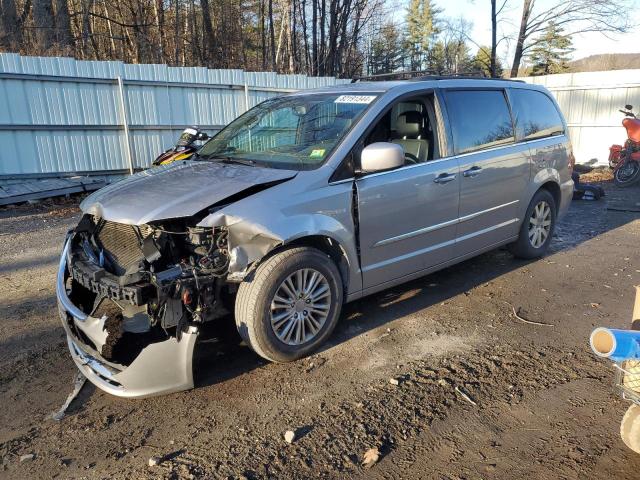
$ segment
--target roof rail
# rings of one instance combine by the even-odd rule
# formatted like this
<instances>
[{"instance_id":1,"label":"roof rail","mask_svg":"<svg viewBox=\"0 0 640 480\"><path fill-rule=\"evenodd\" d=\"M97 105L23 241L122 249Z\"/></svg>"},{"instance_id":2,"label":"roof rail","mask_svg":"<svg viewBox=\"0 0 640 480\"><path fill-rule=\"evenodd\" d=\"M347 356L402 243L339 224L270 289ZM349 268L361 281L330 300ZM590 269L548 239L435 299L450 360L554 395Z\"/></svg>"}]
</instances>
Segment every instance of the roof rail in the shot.
<instances>
[{"instance_id":1,"label":"roof rail","mask_svg":"<svg viewBox=\"0 0 640 480\"><path fill-rule=\"evenodd\" d=\"M391 80L405 80L413 78L420 76L429 74L431 72L425 71L400 71L402 72L397 72L377 74L356 77L352 78L351 83L354 83L358 81L368 81Z\"/></svg>"},{"instance_id":2,"label":"roof rail","mask_svg":"<svg viewBox=\"0 0 640 480\"><path fill-rule=\"evenodd\" d=\"M441 75L431 71L402 71L398 72L371 75L367 76L355 77L350 81L353 83L360 81L373 81L396 80L407 80L416 81L437 80L466 79L483 80L506 81L525 83L521 80L508 79L493 77L486 77L483 72L464 72Z\"/></svg>"}]
</instances>

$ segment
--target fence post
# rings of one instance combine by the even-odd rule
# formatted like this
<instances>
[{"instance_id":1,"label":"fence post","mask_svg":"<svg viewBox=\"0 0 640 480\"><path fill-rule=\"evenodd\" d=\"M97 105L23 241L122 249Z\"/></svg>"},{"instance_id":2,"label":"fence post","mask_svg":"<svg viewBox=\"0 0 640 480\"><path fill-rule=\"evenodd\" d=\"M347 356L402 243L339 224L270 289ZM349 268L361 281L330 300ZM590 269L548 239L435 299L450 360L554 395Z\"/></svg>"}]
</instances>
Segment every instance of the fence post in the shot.
<instances>
[{"instance_id":1,"label":"fence post","mask_svg":"<svg viewBox=\"0 0 640 480\"><path fill-rule=\"evenodd\" d=\"M246 81L244 85L245 104L245 111L248 111L250 107L249 106L249 87Z\"/></svg>"},{"instance_id":2,"label":"fence post","mask_svg":"<svg viewBox=\"0 0 640 480\"><path fill-rule=\"evenodd\" d=\"M125 152L129 167L130 174L134 173L133 161L132 157L130 140L129 129L128 121L126 111L126 106L124 92L124 86L123 81L121 76L117 76L117 82L118 86L121 115L122 124L125 138L126 150Z\"/></svg>"}]
</instances>

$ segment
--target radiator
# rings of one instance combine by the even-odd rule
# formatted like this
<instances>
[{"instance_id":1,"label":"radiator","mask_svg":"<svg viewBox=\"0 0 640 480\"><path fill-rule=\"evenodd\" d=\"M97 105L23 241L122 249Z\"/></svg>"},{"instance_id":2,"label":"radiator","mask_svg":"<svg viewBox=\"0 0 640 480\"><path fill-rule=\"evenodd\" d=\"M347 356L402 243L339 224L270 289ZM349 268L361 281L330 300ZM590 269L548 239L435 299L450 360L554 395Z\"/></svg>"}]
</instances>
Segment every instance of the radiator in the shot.
<instances>
[{"instance_id":1,"label":"radiator","mask_svg":"<svg viewBox=\"0 0 640 480\"><path fill-rule=\"evenodd\" d=\"M114 222L106 221L101 223L94 235L99 246L104 249L105 254L110 261L112 273L119 276L134 273L138 270L139 264L144 258L140 244L141 238L145 238L153 232L148 226L136 227L129 225ZM140 237L137 231L138 227L140 232Z\"/></svg>"}]
</instances>

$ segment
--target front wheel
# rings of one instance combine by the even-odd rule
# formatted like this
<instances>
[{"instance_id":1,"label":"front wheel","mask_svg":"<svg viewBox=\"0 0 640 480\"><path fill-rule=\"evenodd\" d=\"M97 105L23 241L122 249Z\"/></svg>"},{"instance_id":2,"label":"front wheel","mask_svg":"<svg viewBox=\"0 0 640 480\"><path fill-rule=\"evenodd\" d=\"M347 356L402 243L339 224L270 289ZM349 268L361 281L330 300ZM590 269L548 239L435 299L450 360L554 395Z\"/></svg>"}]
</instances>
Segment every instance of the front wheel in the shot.
<instances>
[{"instance_id":1,"label":"front wheel","mask_svg":"<svg viewBox=\"0 0 640 480\"><path fill-rule=\"evenodd\" d=\"M330 257L319 250L309 247L294 247L279 252L262 262L250 279L244 281L239 288L235 305L236 325L241 336L256 353L268 360L278 362L289 362L307 355L319 347L330 335L338 321L343 299L343 285L339 271Z\"/></svg>"},{"instance_id":2,"label":"front wheel","mask_svg":"<svg viewBox=\"0 0 640 480\"><path fill-rule=\"evenodd\" d=\"M555 226L556 218L556 204L553 196L547 189L541 189L535 194L528 207L520 229L518 240L509 245L509 249L516 257L528 259L538 258L544 255L549 247Z\"/></svg>"},{"instance_id":3,"label":"front wheel","mask_svg":"<svg viewBox=\"0 0 640 480\"><path fill-rule=\"evenodd\" d=\"M625 187L629 186L633 184L640 179L640 163L632 160L625 159L623 164L616 169L614 173L614 180L616 185L621 187Z\"/></svg>"}]
</instances>

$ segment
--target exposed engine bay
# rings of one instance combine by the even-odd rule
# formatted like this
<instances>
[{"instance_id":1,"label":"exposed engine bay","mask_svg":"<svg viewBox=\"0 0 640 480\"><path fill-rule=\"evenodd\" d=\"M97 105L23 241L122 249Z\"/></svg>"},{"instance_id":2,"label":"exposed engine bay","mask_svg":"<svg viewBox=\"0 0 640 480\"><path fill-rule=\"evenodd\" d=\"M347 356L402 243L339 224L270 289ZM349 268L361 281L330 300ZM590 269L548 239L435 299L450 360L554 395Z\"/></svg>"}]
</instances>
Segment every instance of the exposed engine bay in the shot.
<instances>
[{"instance_id":1,"label":"exposed engine bay","mask_svg":"<svg viewBox=\"0 0 640 480\"><path fill-rule=\"evenodd\" d=\"M71 301L91 318L104 319L102 345L76 327L75 332L84 342L90 345L106 360L122 365L129 365L147 345L174 337L179 341L189 327L211 321L228 313L222 300L235 287L225 281L229 264L228 233L226 227L190 227L185 219L167 221L162 224L135 226L108 221L86 213L73 233L69 253L67 287Z\"/></svg>"},{"instance_id":2,"label":"exposed engine bay","mask_svg":"<svg viewBox=\"0 0 640 480\"><path fill-rule=\"evenodd\" d=\"M288 221L281 224L279 233L249 215L242 203L296 176L296 171L204 161L182 161L140 172L91 194L79 205L84 214L76 228L70 231L65 241L56 279L58 308L71 356L79 370L99 388L117 396L139 398L193 388L193 360L196 343L211 334L219 336L231 318L238 286L267 253L283 243L294 224Z\"/></svg>"}]
</instances>

